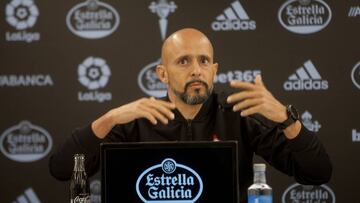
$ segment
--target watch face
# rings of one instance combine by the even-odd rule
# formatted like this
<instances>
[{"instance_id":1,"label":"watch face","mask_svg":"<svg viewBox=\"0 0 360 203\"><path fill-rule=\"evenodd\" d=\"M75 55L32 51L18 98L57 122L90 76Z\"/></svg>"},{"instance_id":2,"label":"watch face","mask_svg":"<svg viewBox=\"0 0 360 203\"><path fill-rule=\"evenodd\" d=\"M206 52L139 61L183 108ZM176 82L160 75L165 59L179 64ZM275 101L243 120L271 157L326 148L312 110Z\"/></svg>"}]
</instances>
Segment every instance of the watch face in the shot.
<instances>
[{"instance_id":1,"label":"watch face","mask_svg":"<svg viewBox=\"0 0 360 203\"><path fill-rule=\"evenodd\" d=\"M289 105L289 109L290 115L293 119L298 120L299 120L299 114L295 107L291 105Z\"/></svg>"}]
</instances>

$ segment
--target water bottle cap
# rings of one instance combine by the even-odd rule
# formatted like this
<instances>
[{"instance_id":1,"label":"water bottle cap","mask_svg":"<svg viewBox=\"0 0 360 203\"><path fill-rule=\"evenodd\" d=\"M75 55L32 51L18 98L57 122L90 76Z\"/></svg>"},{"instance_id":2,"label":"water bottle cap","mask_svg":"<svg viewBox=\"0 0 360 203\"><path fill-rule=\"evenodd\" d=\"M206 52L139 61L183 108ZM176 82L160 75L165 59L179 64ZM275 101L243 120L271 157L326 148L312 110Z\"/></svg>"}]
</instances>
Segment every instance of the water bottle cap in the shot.
<instances>
[{"instance_id":1,"label":"water bottle cap","mask_svg":"<svg viewBox=\"0 0 360 203\"><path fill-rule=\"evenodd\" d=\"M261 172L265 172L266 168L266 165L264 164L254 164L253 166L253 170L256 171Z\"/></svg>"}]
</instances>

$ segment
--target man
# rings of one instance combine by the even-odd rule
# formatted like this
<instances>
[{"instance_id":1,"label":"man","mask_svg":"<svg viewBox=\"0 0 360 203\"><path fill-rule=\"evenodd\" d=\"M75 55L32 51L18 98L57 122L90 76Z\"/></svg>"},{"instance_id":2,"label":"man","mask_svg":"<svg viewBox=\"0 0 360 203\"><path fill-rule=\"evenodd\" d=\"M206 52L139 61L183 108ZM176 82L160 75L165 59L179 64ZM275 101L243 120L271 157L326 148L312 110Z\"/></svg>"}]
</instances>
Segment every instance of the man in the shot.
<instances>
[{"instance_id":1,"label":"man","mask_svg":"<svg viewBox=\"0 0 360 203\"><path fill-rule=\"evenodd\" d=\"M70 180L72 169L72 158L74 153L85 153L87 158L86 171L90 176L99 170L99 143L104 142L156 141L189 140L237 140L239 148L240 194L242 202L246 202L246 189L252 182L252 162L254 153L260 155L271 165L281 171L295 178L297 182L304 184L322 184L330 180L332 168L329 158L324 148L317 138L303 127L294 108L289 105L284 107L265 87L260 76L257 76L254 83L249 83L238 81L232 81L229 85L239 91L227 97L213 93L213 81L219 65L213 61L213 48L208 38L198 30L188 28L177 31L167 38L163 44L161 56L161 64L157 66L156 71L160 80L168 86L167 97L160 100L153 98L143 98L111 110L84 128L78 129L66 141L58 151L53 154L50 160L50 171L53 176L61 180Z\"/></svg>"}]
</instances>

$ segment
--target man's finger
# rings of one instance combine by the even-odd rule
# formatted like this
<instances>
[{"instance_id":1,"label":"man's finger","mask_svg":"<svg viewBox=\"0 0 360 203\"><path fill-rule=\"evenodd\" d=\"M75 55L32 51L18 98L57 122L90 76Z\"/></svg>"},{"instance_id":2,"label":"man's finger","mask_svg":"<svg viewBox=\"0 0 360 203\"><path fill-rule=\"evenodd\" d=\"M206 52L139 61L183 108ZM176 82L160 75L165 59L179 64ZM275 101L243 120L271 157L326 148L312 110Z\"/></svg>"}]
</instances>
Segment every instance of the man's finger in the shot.
<instances>
[{"instance_id":1,"label":"man's finger","mask_svg":"<svg viewBox=\"0 0 360 203\"><path fill-rule=\"evenodd\" d=\"M250 108L249 108L245 110L240 113L242 115L240 116L246 117L244 116L249 116L256 113L260 113L261 107L262 106L255 106Z\"/></svg>"},{"instance_id":2,"label":"man's finger","mask_svg":"<svg viewBox=\"0 0 360 203\"><path fill-rule=\"evenodd\" d=\"M168 123L168 119L161 113L154 108L148 107L143 106L142 109L143 111L148 112L158 120L162 122L163 124L167 124Z\"/></svg>"},{"instance_id":3,"label":"man's finger","mask_svg":"<svg viewBox=\"0 0 360 203\"><path fill-rule=\"evenodd\" d=\"M247 99L233 106L233 111L239 111L239 110L251 108L251 107L260 105L263 102L262 99L258 98L254 99Z\"/></svg>"},{"instance_id":4,"label":"man's finger","mask_svg":"<svg viewBox=\"0 0 360 203\"><path fill-rule=\"evenodd\" d=\"M263 83L261 75L259 74L260 75L256 75L255 80L255 84L258 84L264 86L264 83Z\"/></svg>"},{"instance_id":5,"label":"man's finger","mask_svg":"<svg viewBox=\"0 0 360 203\"><path fill-rule=\"evenodd\" d=\"M141 113L143 117L147 119L154 125L158 124L157 123L157 122L156 118L150 113L145 111Z\"/></svg>"},{"instance_id":6,"label":"man's finger","mask_svg":"<svg viewBox=\"0 0 360 203\"><path fill-rule=\"evenodd\" d=\"M231 95L227 97L227 102L229 103L233 103L250 98L255 98L261 96L261 93L256 91L240 91L242 92L238 92Z\"/></svg>"},{"instance_id":7,"label":"man's finger","mask_svg":"<svg viewBox=\"0 0 360 203\"><path fill-rule=\"evenodd\" d=\"M155 100L158 102L170 109L175 109L176 107L174 103L166 101L160 100Z\"/></svg>"},{"instance_id":8,"label":"man's finger","mask_svg":"<svg viewBox=\"0 0 360 203\"><path fill-rule=\"evenodd\" d=\"M256 86L253 84L252 83L239 81L234 80L230 82L230 86L234 88L237 88L245 90L251 90L256 89Z\"/></svg>"},{"instance_id":9,"label":"man's finger","mask_svg":"<svg viewBox=\"0 0 360 203\"><path fill-rule=\"evenodd\" d=\"M166 104L162 101L161 103L159 100L156 100L156 101L149 103L149 107L155 109L162 114L168 118L172 120L175 116L168 104Z\"/></svg>"}]
</instances>

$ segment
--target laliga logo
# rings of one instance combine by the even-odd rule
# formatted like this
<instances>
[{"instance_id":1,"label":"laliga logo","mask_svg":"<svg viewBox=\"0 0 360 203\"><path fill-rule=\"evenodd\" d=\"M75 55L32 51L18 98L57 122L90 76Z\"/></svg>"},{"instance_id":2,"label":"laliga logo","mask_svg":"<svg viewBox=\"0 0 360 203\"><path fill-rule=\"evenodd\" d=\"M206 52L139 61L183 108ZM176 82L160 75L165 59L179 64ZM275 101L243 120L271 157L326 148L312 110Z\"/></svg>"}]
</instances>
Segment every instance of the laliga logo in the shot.
<instances>
[{"instance_id":1,"label":"laliga logo","mask_svg":"<svg viewBox=\"0 0 360 203\"><path fill-rule=\"evenodd\" d=\"M67 15L66 20L67 25L71 32L80 37L91 39L96 39L105 37L111 34L116 30L119 25L120 19L119 15L115 9L111 6L98 0L86 0L88 1L78 4L72 8Z\"/></svg>"},{"instance_id":2,"label":"laliga logo","mask_svg":"<svg viewBox=\"0 0 360 203\"><path fill-rule=\"evenodd\" d=\"M78 68L79 82L86 87L91 90L98 89L106 86L107 83L111 74L110 70L105 60L95 57L87 57L82 64L80 64Z\"/></svg>"},{"instance_id":3,"label":"laliga logo","mask_svg":"<svg viewBox=\"0 0 360 203\"><path fill-rule=\"evenodd\" d=\"M317 32L321 30L327 26L331 20L332 14L330 7L322 0L288 0L281 6L278 13L278 17L279 21L284 28L292 32L300 34L309 34Z\"/></svg>"},{"instance_id":4,"label":"laliga logo","mask_svg":"<svg viewBox=\"0 0 360 203\"><path fill-rule=\"evenodd\" d=\"M319 203L335 203L336 201L335 195L331 188L325 185L316 186L312 186L308 185L307 186L298 184L299 183L295 183L287 188L287 190L283 193L282 198L282 203L294 202Z\"/></svg>"},{"instance_id":5,"label":"laliga logo","mask_svg":"<svg viewBox=\"0 0 360 203\"><path fill-rule=\"evenodd\" d=\"M95 101L100 102L109 101L113 98L111 92L101 92L97 90L106 86L108 82L111 75L111 72L109 67L104 59L97 57L89 57L84 60L84 62L78 66L78 79L81 84L91 90L87 92L78 92L78 101Z\"/></svg>"},{"instance_id":6,"label":"laliga logo","mask_svg":"<svg viewBox=\"0 0 360 203\"><path fill-rule=\"evenodd\" d=\"M39 12L37 7L32 0L13 0L12 2L8 4L6 8L7 22L18 30L22 30L33 27L36 22Z\"/></svg>"},{"instance_id":7,"label":"laliga logo","mask_svg":"<svg viewBox=\"0 0 360 203\"><path fill-rule=\"evenodd\" d=\"M181 164L176 163L176 161L170 158L168 158L163 160L161 164L155 165L145 170L138 178L136 184L136 191L139 197L143 202L154 203L166 202L168 203L172 202L193 203L201 196L203 189L203 183L201 178L198 173L189 167Z\"/></svg>"}]
</instances>

